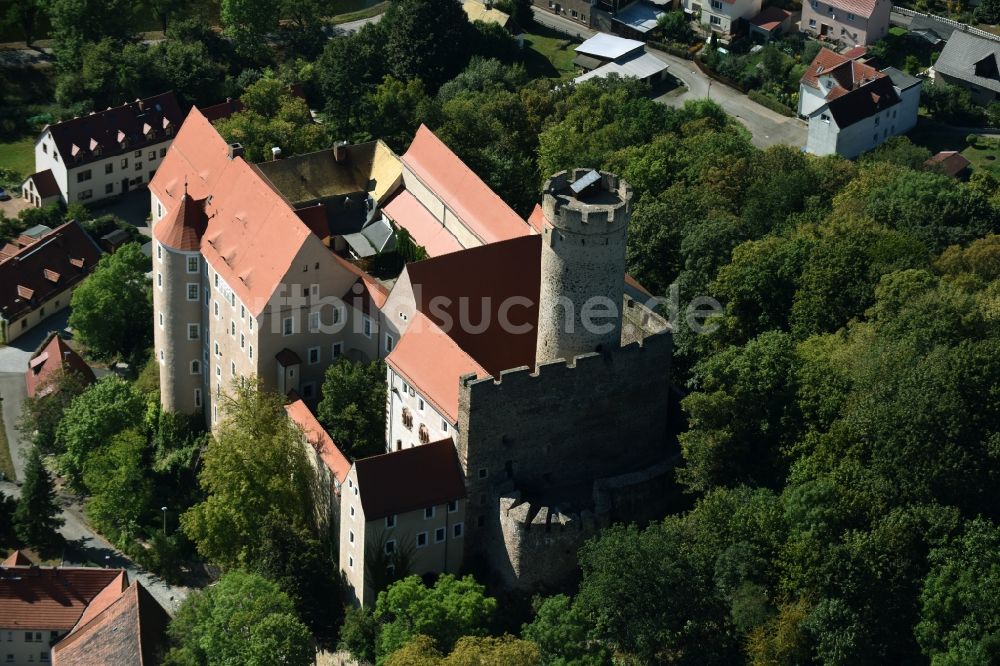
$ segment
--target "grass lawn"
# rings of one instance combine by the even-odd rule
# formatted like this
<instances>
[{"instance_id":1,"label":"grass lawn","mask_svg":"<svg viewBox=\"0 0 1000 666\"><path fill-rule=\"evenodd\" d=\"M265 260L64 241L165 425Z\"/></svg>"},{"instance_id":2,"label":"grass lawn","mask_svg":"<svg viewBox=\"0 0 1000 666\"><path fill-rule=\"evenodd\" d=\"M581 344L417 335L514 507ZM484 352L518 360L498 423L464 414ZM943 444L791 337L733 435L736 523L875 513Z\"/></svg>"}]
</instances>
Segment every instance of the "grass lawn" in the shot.
<instances>
[{"instance_id":1,"label":"grass lawn","mask_svg":"<svg viewBox=\"0 0 1000 666\"><path fill-rule=\"evenodd\" d=\"M922 122L907 135L913 143L926 147L932 154L945 150L957 150L972 163L970 168L973 172L980 170L988 172L995 176L1000 177L1000 140L995 139L980 138L975 146L968 145L966 141L967 134L959 130L950 130L941 125Z\"/></svg>"},{"instance_id":2,"label":"grass lawn","mask_svg":"<svg viewBox=\"0 0 1000 666\"><path fill-rule=\"evenodd\" d=\"M994 140L980 140L975 147L968 146L960 152L964 156L971 162L971 170L974 172L980 170L985 171L997 177L1000 177L1000 145Z\"/></svg>"},{"instance_id":3,"label":"grass lawn","mask_svg":"<svg viewBox=\"0 0 1000 666\"><path fill-rule=\"evenodd\" d=\"M15 480L16 477L10 452L2 412L0 412L0 472L3 472L4 477L8 480Z\"/></svg>"},{"instance_id":4,"label":"grass lawn","mask_svg":"<svg viewBox=\"0 0 1000 666\"><path fill-rule=\"evenodd\" d=\"M10 142L0 142L0 169L6 169L14 171L23 178L34 172L34 137L27 137Z\"/></svg>"},{"instance_id":5,"label":"grass lawn","mask_svg":"<svg viewBox=\"0 0 1000 666\"><path fill-rule=\"evenodd\" d=\"M574 49L577 43L561 33L537 25L532 27L532 31L524 34L524 65L528 74L533 78L551 78L564 80L571 78L577 74L577 67L572 63L577 54Z\"/></svg>"}]
</instances>

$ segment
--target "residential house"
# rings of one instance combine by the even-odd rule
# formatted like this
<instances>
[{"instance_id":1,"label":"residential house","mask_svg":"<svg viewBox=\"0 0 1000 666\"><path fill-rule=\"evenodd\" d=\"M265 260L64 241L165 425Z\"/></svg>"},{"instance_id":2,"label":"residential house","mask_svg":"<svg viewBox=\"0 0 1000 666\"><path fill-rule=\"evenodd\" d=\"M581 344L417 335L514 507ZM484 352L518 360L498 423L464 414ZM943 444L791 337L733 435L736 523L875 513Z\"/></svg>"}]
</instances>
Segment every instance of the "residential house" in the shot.
<instances>
[{"instance_id":1,"label":"residential house","mask_svg":"<svg viewBox=\"0 0 1000 666\"><path fill-rule=\"evenodd\" d=\"M68 372L74 373L85 386L93 383L96 379L92 369L62 338L57 332L51 332L29 360L25 378L28 397L40 398L58 391L58 378Z\"/></svg>"},{"instance_id":2,"label":"residential house","mask_svg":"<svg viewBox=\"0 0 1000 666\"><path fill-rule=\"evenodd\" d=\"M67 307L74 290L96 265L101 255L100 249L77 222L71 220L53 230L43 226L32 228L0 249L0 343L9 344L49 316Z\"/></svg>"},{"instance_id":3,"label":"residential house","mask_svg":"<svg viewBox=\"0 0 1000 666\"><path fill-rule=\"evenodd\" d=\"M891 0L806 0L802 5L800 30L823 40L837 42L848 45L867 45L879 40L888 33L892 4Z\"/></svg>"},{"instance_id":4,"label":"residential house","mask_svg":"<svg viewBox=\"0 0 1000 666\"><path fill-rule=\"evenodd\" d=\"M611 25L614 32L624 37L642 40L646 40L651 32L658 26L658 20L667 13L663 7L644 0L639 0L614 13Z\"/></svg>"},{"instance_id":5,"label":"residential house","mask_svg":"<svg viewBox=\"0 0 1000 666\"><path fill-rule=\"evenodd\" d=\"M110 666L155 665L165 641L169 615L138 581L130 586L125 570L81 567L38 567L20 551L14 551L0 566L0 655L2 663L20 666L49 663L68 666L100 664Z\"/></svg>"},{"instance_id":6,"label":"residential house","mask_svg":"<svg viewBox=\"0 0 1000 666\"><path fill-rule=\"evenodd\" d=\"M975 103L985 106L997 101L1000 96L1000 42L976 36L960 30L955 30L945 45L933 67L932 75L935 82L939 81L968 89Z\"/></svg>"},{"instance_id":7,"label":"residential house","mask_svg":"<svg viewBox=\"0 0 1000 666\"><path fill-rule=\"evenodd\" d=\"M700 23L706 28L717 34L725 40L732 36L743 32L747 23L761 12L762 0L682 0L682 7L688 13L696 17L700 17Z\"/></svg>"},{"instance_id":8,"label":"residential house","mask_svg":"<svg viewBox=\"0 0 1000 666\"><path fill-rule=\"evenodd\" d=\"M35 173L28 177L22 187L23 196L39 207L54 199L53 182L62 202L92 201L123 194L131 190L144 187L153 177L184 117L174 93L169 92L47 126L35 142Z\"/></svg>"},{"instance_id":9,"label":"residential house","mask_svg":"<svg viewBox=\"0 0 1000 666\"><path fill-rule=\"evenodd\" d=\"M585 72L574 79L574 83L582 83L593 78L609 76L613 74L623 77L633 77L649 83L654 83L662 79L668 65L655 55L646 52L644 43L636 40L624 38L604 33L598 33L575 48L577 55L573 62Z\"/></svg>"},{"instance_id":10,"label":"residential house","mask_svg":"<svg viewBox=\"0 0 1000 666\"><path fill-rule=\"evenodd\" d=\"M315 487L317 495L314 499L317 521L323 531L334 534L339 533L339 518L342 487L345 482L351 465L328 433L319 422L306 404L297 395L292 394L285 408L289 418L302 431L302 442L307 454L308 459L316 475Z\"/></svg>"},{"instance_id":11,"label":"residential house","mask_svg":"<svg viewBox=\"0 0 1000 666\"><path fill-rule=\"evenodd\" d=\"M850 159L881 144L889 137L905 133L917 123L921 81L894 68L878 70L865 61L863 49L847 54L838 54L822 48L800 80L799 115L809 120L806 151L818 155L838 154Z\"/></svg>"},{"instance_id":12,"label":"residential house","mask_svg":"<svg viewBox=\"0 0 1000 666\"><path fill-rule=\"evenodd\" d=\"M598 9L596 0L531 0L534 6L575 22L585 27L595 27L597 23L597 13Z\"/></svg>"},{"instance_id":13,"label":"residential house","mask_svg":"<svg viewBox=\"0 0 1000 666\"><path fill-rule=\"evenodd\" d=\"M523 47L524 33L520 26L516 23L510 15L496 8L491 0L464 0L463 8L470 22L480 21L480 22L498 25L506 30L517 39L519 47Z\"/></svg>"},{"instance_id":14,"label":"residential house","mask_svg":"<svg viewBox=\"0 0 1000 666\"><path fill-rule=\"evenodd\" d=\"M463 475L453 440L449 438L422 446L357 460L350 468L341 501L340 567L356 604L367 606L373 603L378 592L393 578L413 574L458 573L462 566L464 550L466 492Z\"/></svg>"}]
</instances>

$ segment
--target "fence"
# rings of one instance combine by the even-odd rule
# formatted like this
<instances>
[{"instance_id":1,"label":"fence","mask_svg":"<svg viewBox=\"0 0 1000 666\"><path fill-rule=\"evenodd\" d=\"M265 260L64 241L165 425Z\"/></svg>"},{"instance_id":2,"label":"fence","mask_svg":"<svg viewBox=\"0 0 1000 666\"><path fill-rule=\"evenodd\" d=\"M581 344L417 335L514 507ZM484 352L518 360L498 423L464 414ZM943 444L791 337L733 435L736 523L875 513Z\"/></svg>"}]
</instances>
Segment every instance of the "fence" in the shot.
<instances>
[{"instance_id":1,"label":"fence","mask_svg":"<svg viewBox=\"0 0 1000 666\"><path fill-rule=\"evenodd\" d=\"M1000 36L951 19L935 15L923 13L901 7L893 6L891 12L910 17L919 17L930 18L951 26L958 30L980 37L994 41L1000 42Z\"/></svg>"}]
</instances>

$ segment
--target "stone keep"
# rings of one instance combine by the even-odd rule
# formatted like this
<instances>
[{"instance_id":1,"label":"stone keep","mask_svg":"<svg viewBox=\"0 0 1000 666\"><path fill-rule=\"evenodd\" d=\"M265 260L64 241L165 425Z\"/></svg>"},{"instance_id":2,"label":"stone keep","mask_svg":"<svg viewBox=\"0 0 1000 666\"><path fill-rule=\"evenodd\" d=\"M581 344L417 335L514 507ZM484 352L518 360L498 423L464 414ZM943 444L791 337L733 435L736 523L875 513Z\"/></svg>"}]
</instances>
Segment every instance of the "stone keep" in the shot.
<instances>
[{"instance_id":1,"label":"stone keep","mask_svg":"<svg viewBox=\"0 0 1000 666\"><path fill-rule=\"evenodd\" d=\"M621 312L624 290L626 234L630 218L632 191L630 186L613 174L582 169L556 173L544 184L542 208L544 216L541 261L540 305L536 359L538 363L561 359L570 360L576 356L593 352L618 348L621 340ZM584 315L588 315L595 326L583 327Z\"/></svg>"}]
</instances>

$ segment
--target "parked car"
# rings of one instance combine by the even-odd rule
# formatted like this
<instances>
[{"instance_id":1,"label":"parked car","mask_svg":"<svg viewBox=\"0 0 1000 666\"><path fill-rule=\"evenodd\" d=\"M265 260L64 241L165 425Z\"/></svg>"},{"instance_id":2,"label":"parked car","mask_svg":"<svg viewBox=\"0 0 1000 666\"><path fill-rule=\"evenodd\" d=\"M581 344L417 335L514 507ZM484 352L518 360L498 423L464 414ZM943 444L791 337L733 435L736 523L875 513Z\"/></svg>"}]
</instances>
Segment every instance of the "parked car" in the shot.
<instances>
[{"instance_id":1,"label":"parked car","mask_svg":"<svg viewBox=\"0 0 1000 666\"><path fill-rule=\"evenodd\" d=\"M4 188L0 187L0 201L7 201L11 199L11 196Z\"/></svg>"}]
</instances>

